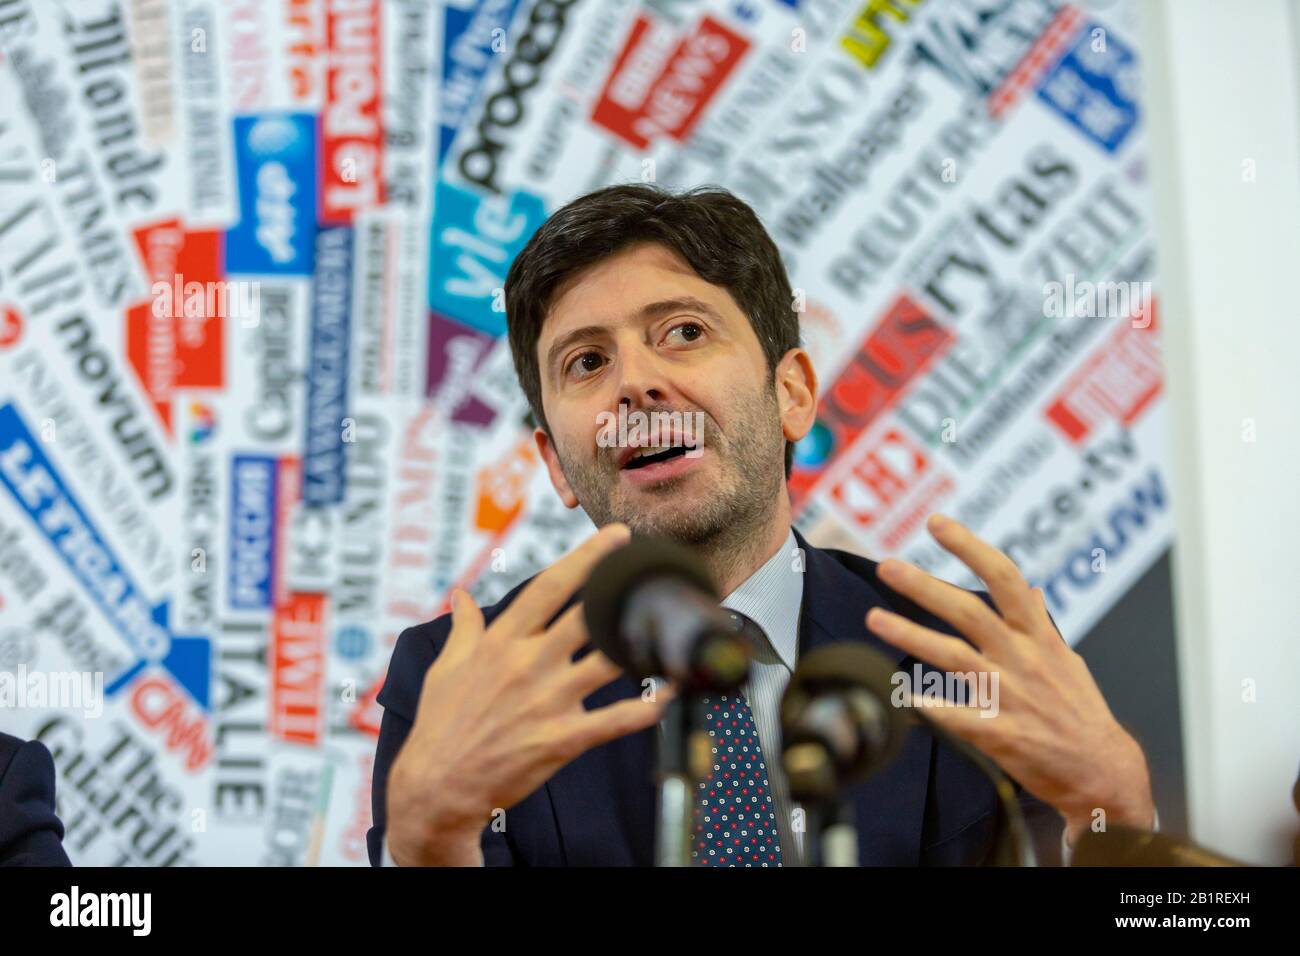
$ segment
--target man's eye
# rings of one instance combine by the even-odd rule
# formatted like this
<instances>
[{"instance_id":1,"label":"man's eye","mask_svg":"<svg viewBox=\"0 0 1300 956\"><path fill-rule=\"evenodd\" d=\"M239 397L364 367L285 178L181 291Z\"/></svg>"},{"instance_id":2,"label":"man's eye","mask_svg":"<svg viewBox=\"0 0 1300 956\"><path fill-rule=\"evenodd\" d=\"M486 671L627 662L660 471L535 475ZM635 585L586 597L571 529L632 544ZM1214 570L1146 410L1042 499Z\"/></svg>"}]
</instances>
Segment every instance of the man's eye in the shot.
<instances>
[{"instance_id":1,"label":"man's eye","mask_svg":"<svg viewBox=\"0 0 1300 956\"><path fill-rule=\"evenodd\" d=\"M693 342L699 339L703 334L703 329L699 324L692 322L678 324L669 330L667 337L671 337L676 333L680 333L682 341L687 342Z\"/></svg>"},{"instance_id":2,"label":"man's eye","mask_svg":"<svg viewBox=\"0 0 1300 956\"><path fill-rule=\"evenodd\" d=\"M578 373L580 377L598 371L603 364L603 360L597 352L584 352L572 360L569 366L569 374Z\"/></svg>"}]
</instances>

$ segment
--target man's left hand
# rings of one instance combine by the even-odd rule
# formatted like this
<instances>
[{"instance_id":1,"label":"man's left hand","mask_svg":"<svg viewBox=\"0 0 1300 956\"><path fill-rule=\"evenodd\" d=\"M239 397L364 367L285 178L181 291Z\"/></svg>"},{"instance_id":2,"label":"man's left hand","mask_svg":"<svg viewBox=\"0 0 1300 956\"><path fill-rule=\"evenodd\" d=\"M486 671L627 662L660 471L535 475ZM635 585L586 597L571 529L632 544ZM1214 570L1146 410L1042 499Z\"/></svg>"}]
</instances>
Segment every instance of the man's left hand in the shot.
<instances>
[{"instance_id":1,"label":"man's left hand","mask_svg":"<svg viewBox=\"0 0 1300 956\"><path fill-rule=\"evenodd\" d=\"M879 563L880 580L949 624L971 644L878 607L867 614L866 625L884 641L948 673L998 672L998 709L995 717L975 706L925 707L930 721L981 750L1029 792L1057 809L1064 816L1071 845L1104 812L1104 825L1153 826L1154 808L1147 764L1139 743L1117 723L1081 656L1062 639L1048 615L1041 590L1031 588L1011 559L950 518L932 515L927 526L938 543L972 570L985 584L997 609L996 613L977 595L942 581L905 562L891 559ZM925 706L918 693L913 705Z\"/></svg>"}]
</instances>

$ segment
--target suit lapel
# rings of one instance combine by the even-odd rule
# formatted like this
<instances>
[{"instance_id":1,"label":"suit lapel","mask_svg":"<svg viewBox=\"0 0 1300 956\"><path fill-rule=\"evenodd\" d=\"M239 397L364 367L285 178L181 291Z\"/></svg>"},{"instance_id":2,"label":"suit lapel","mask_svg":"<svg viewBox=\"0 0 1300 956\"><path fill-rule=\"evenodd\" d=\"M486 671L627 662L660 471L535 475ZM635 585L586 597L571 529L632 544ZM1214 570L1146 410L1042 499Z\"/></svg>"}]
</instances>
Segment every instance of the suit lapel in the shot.
<instances>
[{"instance_id":1,"label":"suit lapel","mask_svg":"<svg viewBox=\"0 0 1300 956\"><path fill-rule=\"evenodd\" d=\"M919 864L932 746L931 734L914 727L895 761L847 793L855 808L859 847L859 861L862 866ZM840 642L861 642L885 656L894 666L911 666L905 653L868 632L865 622L866 613L874 606L894 607L874 577L875 562L866 561L870 576L865 579L847 568L829 554L808 544L796 529L795 536L805 555L805 582L800 627L800 659L817 648Z\"/></svg>"},{"instance_id":2,"label":"suit lapel","mask_svg":"<svg viewBox=\"0 0 1300 956\"><path fill-rule=\"evenodd\" d=\"M558 831L563 866L617 865L650 866L654 861L655 806L654 757L659 729L652 727L589 750L556 773L547 784ZM641 686L622 676L583 701L589 711L641 694Z\"/></svg>"}]
</instances>

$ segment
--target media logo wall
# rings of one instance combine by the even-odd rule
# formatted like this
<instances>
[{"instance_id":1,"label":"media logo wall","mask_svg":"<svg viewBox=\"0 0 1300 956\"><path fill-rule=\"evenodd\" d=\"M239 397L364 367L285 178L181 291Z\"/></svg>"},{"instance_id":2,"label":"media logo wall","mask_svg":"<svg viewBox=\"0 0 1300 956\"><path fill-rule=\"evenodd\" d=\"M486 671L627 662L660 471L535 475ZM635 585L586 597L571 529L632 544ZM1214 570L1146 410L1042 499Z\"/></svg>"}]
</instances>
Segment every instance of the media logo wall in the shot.
<instances>
[{"instance_id":1,"label":"media logo wall","mask_svg":"<svg viewBox=\"0 0 1300 956\"><path fill-rule=\"evenodd\" d=\"M967 586L976 583L924 533L924 516L942 508L1008 552L1039 587L1067 639L1077 642L1171 544L1160 335L1133 4L1011 0L441 0L83 0L73 5L7 0L0 76L0 542L0 672L103 673L106 703L99 718L55 705L0 709L0 730L44 741L54 755L68 851L78 865L364 865L381 686L398 634L443 612L456 585L486 605L581 541L591 523L558 502L536 450L506 340L503 285L512 260L549 214L580 194L616 182L727 186L756 208L781 251L822 388L816 426L797 447L791 490L799 526L817 544L909 559Z\"/></svg>"}]
</instances>

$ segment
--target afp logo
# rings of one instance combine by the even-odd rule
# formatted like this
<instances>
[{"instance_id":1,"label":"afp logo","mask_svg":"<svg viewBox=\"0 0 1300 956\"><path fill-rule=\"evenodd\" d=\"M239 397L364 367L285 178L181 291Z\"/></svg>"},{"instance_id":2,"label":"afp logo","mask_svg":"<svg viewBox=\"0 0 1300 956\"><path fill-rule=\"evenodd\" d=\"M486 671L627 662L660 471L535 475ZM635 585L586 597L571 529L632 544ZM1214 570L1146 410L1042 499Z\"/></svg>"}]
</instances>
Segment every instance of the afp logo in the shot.
<instances>
[{"instance_id":1,"label":"afp logo","mask_svg":"<svg viewBox=\"0 0 1300 956\"><path fill-rule=\"evenodd\" d=\"M237 117L232 121L240 216L238 224L226 233L227 274L309 275L313 272L315 232L317 219L317 141L315 116L307 113L278 113Z\"/></svg>"}]
</instances>

